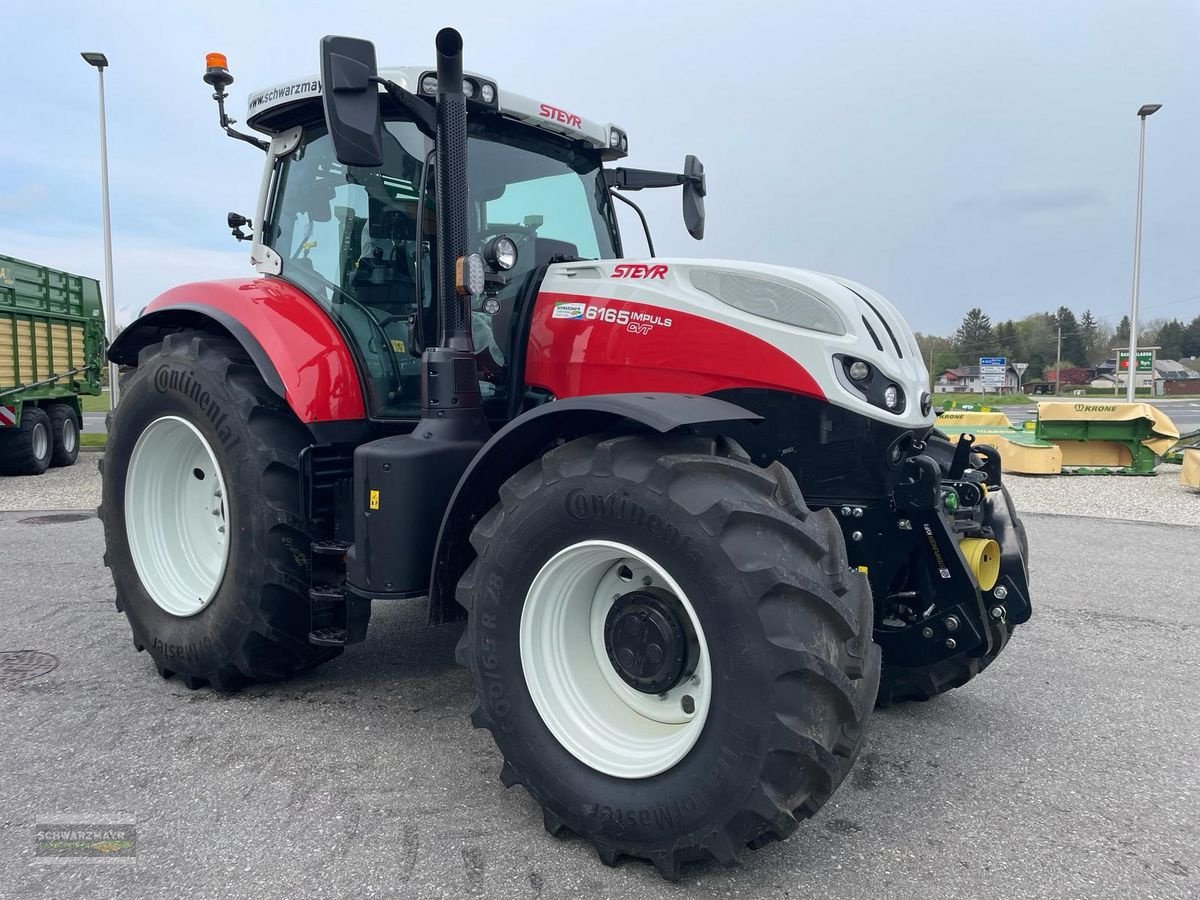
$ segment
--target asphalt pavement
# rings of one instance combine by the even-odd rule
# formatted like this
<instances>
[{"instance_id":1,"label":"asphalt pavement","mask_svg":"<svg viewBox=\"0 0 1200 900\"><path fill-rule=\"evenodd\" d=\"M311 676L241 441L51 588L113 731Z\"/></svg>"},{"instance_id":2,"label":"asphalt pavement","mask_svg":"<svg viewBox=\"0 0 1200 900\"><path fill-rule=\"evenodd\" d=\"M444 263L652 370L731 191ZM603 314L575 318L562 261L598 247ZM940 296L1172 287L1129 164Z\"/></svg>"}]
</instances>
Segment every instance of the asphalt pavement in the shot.
<instances>
[{"instance_id":1,"label":"asphalt pavement","mask_svg":"<svg viewBox=\"0 0 1200 900\"><path fill-rule=\"evenodd\" d=\"M876 712L866 749L832 802L787 842L750 854L740 868L693 867L678 886L663 882L649 865L630 861L609 870L583 840L550 838L534 803L520 788L504 789L497 777L500 759L488 735L469 727L470 679L451 660L459 627L424 628L420 603L377 605L367 642L307 677L224 696L158 678L146 654L135 652L123 617L114 611L98 521L21 513L0 513L2 650L36 650L58 661L52 672L0 687L0 891L4 897L554 897L1107 898L1200 896L1200 775L1195 764L1200 728L1196 694L1200 528L1030 514L1035 614L993 666L972 683L935 701ZM134 860L47 864L34 861L34 825L81 817L136 824Z\"/></svg>"}]
</instances>

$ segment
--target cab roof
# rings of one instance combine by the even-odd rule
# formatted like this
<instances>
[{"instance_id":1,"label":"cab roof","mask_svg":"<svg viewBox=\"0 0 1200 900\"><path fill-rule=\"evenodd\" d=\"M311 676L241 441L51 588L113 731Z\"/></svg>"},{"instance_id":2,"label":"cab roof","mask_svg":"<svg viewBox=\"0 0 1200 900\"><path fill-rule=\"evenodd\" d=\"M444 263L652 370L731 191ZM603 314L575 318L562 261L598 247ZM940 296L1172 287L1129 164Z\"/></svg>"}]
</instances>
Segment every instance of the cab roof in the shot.
<instances>
[{"instance_id":1,"label":"cab roof","mask_svg":"<svg viewBox=\"0 0 1200 900\"><path fill-rule=\"evenodd\" d=\"M502 89L490 78L469 72L464 74L464 83L472 88L474 96L468 101L468 109L492 109L504 116L555 134L583 142L601 152L602 160L613 160L625 157L628 151L628 141L624 131L611 123L595 122L563 108ZM321 97L322 89L319 76L315 75L283 83L250 94L247 103L247 125L266 134L274 134L294 125L299 108ZM431 91L422 91L422 83L435 74L432 68L404 67L382 69L379 74L415 94L432 99ZM496 97L492 103L484 102L481 95L485 86L491 86Z\"/></svg>"}]
</instances>

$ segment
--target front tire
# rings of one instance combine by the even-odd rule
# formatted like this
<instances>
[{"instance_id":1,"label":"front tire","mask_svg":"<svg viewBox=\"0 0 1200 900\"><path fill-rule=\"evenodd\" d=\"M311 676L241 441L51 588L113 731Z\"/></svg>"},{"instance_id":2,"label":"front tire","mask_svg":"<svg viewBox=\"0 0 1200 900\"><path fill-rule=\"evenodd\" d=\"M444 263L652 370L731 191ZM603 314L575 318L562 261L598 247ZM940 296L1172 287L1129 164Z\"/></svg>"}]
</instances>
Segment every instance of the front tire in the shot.
<instances>
[{"instance_id":1,"label":"front tire","mask_svg":"<svg viewBox=\"0 0 1200 900\"><path fill-rule=\"evenodd\" d=\"M849 570L840 529L830 513L809 511L792 476L781 466L755 467L737 447L707 438L674 436L588 437L560 446L510 479L500 490L500 501L471 534L478 556L460 582L458 600L470 613L458 657L474 674L478 695L471 721L491 731L505 759L501 775L506 784L521 783L543 807L545 826L553 835L569 829L591 841L607 865L624 855L648 859L666 878L677 878L684 863L712 858L733 865L743 851L785 837L823 805L846 774L861 746L879 680L879 649L871 640L872 602L865 576ZM644 622L676 620L655 630L658 650L621 657L619 625L636 602ZM662 650L691 660L660 679ZM613 625L604 639L580 634L598 620Z\"/></svg>"},{"instance_id":2,"label":"front tire","mask_svg":"<svg viewBox=\"0 0 1200 900\"><path fill-rule=\"evenodd\" d=\"M117 607L129 620L136 649L148 651L164 678L178 673L190 689L206 684L227 692L250 682L284 679L336 656L341 650L309 645L310 620L308 595L311 539L300 506L299 452L311 442L306 428L268 387L236 341L195 332L181 332L142 352L137 369L127 378L119 407L112 418L104 461L102 515L106 544L105 562L114 580Z\"/></svg>"}]
</instances>

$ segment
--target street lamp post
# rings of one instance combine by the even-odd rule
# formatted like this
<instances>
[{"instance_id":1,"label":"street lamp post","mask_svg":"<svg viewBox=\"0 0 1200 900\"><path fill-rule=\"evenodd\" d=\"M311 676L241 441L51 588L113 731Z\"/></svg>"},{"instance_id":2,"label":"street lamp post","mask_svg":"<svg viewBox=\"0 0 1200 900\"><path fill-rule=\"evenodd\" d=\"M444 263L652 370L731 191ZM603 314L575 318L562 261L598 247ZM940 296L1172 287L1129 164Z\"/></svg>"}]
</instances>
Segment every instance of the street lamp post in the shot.
<instances>
[{"instance_id":1,"label":"street lamp post","mask_svg":"<svg viewBox=\"0 0 1200 900\"><path fill-rule=\"evenodd\" d=\"M1135 223L1135 238L1133 268L1132 301L1131 306L1127 384L1127 402L1134 403L1136 386L1139 294L1143 193L1144 162L1146 119L1161 108L1163 104L1146 104L1139 108L1140 128L1137 196Z\"/></svg>"},{"instance_id":2,"label":"street lamp post","mask_svg":"<svg viewBox=\"0 0 1200 900\"><path fill-rule=\"evenodd\" d=\"M99 89L99 131L102 203L102 223L105 265L105 291L103 299L105 318L105 331L107 343L111 345L116 335L115 303L113 293L113 268L107 154L105 98L103 73L108 64L105 54L98 52L84 52L80 55L90 65L97 69ZM119 381L117 364L110 362L108 366L109 396L109 410L114 409L119 399Z\"/></svg>"}]
</instances>

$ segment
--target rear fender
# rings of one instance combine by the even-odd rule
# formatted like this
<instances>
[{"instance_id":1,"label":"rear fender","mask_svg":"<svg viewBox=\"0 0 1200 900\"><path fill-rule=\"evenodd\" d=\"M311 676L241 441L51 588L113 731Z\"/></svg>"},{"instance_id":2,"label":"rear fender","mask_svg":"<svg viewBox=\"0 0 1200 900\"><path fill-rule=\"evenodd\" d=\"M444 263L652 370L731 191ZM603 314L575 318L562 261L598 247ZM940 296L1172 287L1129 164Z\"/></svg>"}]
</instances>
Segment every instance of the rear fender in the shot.
<instances>
[{"instance_id":1,"label":"rear fender","mask_svg":"<svg viewBox=\"0 0 1200 900\"><path fill-rule=\"evenodd\" d=\"M539 406L514 419L492 437L477 454L460 479L444 515L438 537L430 580L430 624L436 624L460 617L454 602L455 586L475 555L469 543L470 533L477 521L498 502L500 486L511 476L541 455L558 441L568 441L589 434L621 427L666 433L682 427L737 420L756 420L762 417L730 402L704 396L665 393L623 394L594 395L560 400Z\"/></svg>"},{"instance_id":2,"label":"rear fender","mask_svg":"<svg viewBox=\"0 0 1200 900\"><path fill-rule=\"evenodd\" d=\"M300 421L309 425L326 422L365 419L366 413L363 390L353 356L336 324L324 309L300 289L277 277L199 282L172 288L155 299L131 325L124 329L107 351L110 361L135 367L140 351L170 333L193 328L226 333L241 344L272 391L283 397Z\"/></svg>"}]
</instances>

